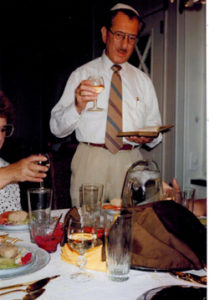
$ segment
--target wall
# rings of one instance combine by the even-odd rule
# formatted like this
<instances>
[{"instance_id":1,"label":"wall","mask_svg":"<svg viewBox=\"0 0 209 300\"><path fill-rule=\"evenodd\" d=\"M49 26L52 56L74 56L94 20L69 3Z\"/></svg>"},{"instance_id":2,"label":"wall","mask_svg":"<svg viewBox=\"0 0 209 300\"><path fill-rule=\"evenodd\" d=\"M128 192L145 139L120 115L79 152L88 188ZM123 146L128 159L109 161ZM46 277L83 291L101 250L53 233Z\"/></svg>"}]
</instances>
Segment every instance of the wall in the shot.
<instances>
[{"instance_id":1,"label":"wall","mask_svg":"<svg viewBox=\"0 0 209 300\"><path fill-rule=\"evenodd\" d=\"M197 197L206 197L206 188L196 185L191 185L191 179L206 179L206 10L204 5L201 10L186 11L182 14L177 13L177 54L177 74L176 72L177 84L176 111L176 156L175 160L176 170L176 175L180 180L181 186L192 186L196 188L197 192Z\"/></svg>"}]
</instances>

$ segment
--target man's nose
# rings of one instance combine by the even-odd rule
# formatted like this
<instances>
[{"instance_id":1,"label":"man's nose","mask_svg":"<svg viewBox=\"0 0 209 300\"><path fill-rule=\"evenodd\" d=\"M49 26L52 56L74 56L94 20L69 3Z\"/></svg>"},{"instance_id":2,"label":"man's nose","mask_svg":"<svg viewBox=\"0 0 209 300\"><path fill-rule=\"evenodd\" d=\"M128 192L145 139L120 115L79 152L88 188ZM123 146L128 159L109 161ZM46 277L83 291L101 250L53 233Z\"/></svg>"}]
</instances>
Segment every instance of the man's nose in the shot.
<instances>
[{"instance_id":1,"label":"man's nose","mask_svg":"<svg viewBox=\"0 0 209 300\"><path fill-rule=\"evenodd\" d=\"M123 49L127 49L129 42L129 38L127 35L123 37L125 38L122 39L122 47Z\"/></svg>"}]
</instances>

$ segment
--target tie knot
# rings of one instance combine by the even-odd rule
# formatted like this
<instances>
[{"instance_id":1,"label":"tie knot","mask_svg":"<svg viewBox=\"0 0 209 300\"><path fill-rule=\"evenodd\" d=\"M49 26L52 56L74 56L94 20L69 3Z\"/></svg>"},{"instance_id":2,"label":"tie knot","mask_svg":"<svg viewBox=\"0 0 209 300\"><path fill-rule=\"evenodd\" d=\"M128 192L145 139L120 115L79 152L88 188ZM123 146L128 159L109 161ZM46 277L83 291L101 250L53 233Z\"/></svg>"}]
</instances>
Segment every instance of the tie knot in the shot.
<instances>
[{"instance_id":1,"label":"tie knot","mask_svg":"<svg viewBox=\"0 0 209 300\"><path fill-rule=\"evenodd\" d=\"M123 68L119 65L114 65L110 68L115 72L117 72L121 70Z\"/></svg>"}]
</instances>

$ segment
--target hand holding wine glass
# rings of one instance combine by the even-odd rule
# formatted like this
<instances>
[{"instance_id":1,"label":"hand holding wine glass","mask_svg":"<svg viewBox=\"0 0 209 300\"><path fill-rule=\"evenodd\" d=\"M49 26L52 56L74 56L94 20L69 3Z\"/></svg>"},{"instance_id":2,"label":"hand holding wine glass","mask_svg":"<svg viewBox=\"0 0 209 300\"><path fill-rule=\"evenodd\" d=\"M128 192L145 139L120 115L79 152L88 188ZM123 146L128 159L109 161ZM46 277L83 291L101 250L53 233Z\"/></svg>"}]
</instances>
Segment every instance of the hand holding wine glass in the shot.
<instances>
[{"instance_id":1,"label":"hand holding wine glass","mask_svg":"<svg viewBox=\"0 0 209 300\"><path fill-rule=\"evenodd\" d=\"M46 153L42 154L40 154L46 157L48 159L44 161L38 161L38 165L46 166L46 167L50 168L50 159L48 154ZM40 182L40 188L44 188L44 182Z\"/></svg>"},{"instance_id":2,"label":"hand holding wine glass","mask_svg":"<svg viewBox=\"0 0 209 300\"><path fill-rule=\"evenodd\" d=\"M104 87L104 80L102 76L99 77L91 76L89 78L88 76L88 81L90 81L92 86L95 90L97 94L99 94L103 91ZM103 111L103 109L97 106L97 101L96 99L93 103L93 107L86 110L89 111L93 111L91 112L98 111Z\"/></svg>"}]
</instances>

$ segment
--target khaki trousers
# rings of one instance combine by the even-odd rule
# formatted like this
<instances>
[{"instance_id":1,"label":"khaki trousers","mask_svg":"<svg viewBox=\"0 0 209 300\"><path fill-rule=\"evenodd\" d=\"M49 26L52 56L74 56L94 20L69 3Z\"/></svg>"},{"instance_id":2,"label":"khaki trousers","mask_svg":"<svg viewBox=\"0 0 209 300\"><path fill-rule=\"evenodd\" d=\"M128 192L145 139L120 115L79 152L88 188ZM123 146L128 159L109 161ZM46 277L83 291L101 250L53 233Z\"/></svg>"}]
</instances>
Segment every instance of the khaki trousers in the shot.
<instances>
[{"instance_id":1,"label":"khaki trousers","mask_svg":"<svg viewBox=\"0 0 209 300\"><path fill-rule=\"evenodd\" d=\"M78 146L71 163L71 181L70 192L71 196L72 206L79 206L79 187L84 183L97 183L104 184L104 188L103 201L110 200L114 198L120 198L125 177L127 171L130 166L135 162L139 160L143 159L142 155L138 147L131 150L122 150L115 154L113 154L105 148L91 146L83 143L80 143Z\"/></svg>"}]
</instances>

